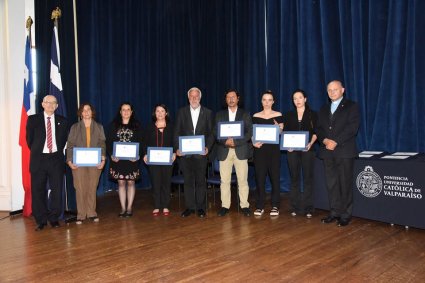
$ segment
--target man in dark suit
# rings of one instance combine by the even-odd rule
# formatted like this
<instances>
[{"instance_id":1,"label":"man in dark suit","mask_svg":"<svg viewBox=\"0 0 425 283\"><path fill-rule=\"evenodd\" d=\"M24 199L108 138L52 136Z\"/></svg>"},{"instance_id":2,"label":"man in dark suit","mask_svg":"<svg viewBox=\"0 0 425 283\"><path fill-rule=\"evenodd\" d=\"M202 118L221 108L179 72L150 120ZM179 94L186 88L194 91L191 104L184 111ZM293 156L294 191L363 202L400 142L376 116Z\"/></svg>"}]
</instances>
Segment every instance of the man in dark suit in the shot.
<instances>
[{"instance_id":1,"label":"man in dark suit","mask_svg":"<svg viewBox=\"0 0 425 283\"><path fill-rule=\"evenodd\" d=\"M202 94L199 88L193 87L188 92L189 105L179 109L176 120L174 135L174 140L175 148L178 148L176 154L181 157L181 162L184 178L185 202L186 208L180 216L187 217L197 210L198 217L204 218L206 206L205 201L207 184L206 186L207 155L212 148L214 142L213 131L213 115L211 110L200 105ZM205 150L204 154L183 155L179 148L179 136L192 136L194 135L203 135L205 139Z\"/></svg>"},{"instance_id":2,"label":"man in dark suit","mask_svg":"<svg viewBox=\"0 0 425 283\"><path fill-rule=\"evenodd\" d=\"M322 223L330 223L337 221L337 226L344 226L348 225L351 219L353 200L352 185L353 187L353 174L354 160L358 155L356 144L356 136L359 128L360 120L360 115L357 103L345 98L344 93L345 89L340 81L335 80L330 82L327 87L327 90L331 103L323 106L320 111L318 116L317 135L321 144L319 156L324 162L325 173L330 207L330 214L326 217L322 219Z\"/></svg>"},{"instance_id":3,"label":"man in dark suit","mask_svg":"<svg viewBox=\"0 0 425 283\"><path fill-rule=\"evenodd\" d=\"M249 208L248 195L249 195L248 176L248 159L252 157L252 143L250 142L252 135L252 122L251 117L248 112L238 107L240 96L236 90L230 90L225 93L225 100L227 105L227 109L221 111L216 114L215 125L215 136L217 140L215 147L220 166L221 187L220 185L222 208L217 212L218 216L225 216L229 210L231 202L231 192L230 188L232 169L234 165L237 177L239 198L242 211L245 216L250 216L251 212ZM218 122L230 122L239 121L243 121L243 127L241 130L242 138L237 138L228 137L225 139L218 139L217 134Z\"/></svg>"},{"instance_id":4,"label":"man in dark suit","mask_svg":"<svg viewBox=\"0 0 425 283\"><path fill-rule=\"evenodd\" d=\"M31 182L32 190L32 213L37 224L36 231L42 230L47 224L48 220L53 228L60 226L58 221L62 210L62 194L64 170L65 170L64 149L67 140L68 130L68 124L65 118L54 113L58 106L56 98L50 94L44 97L42 104L44 111L41 113L29 116L26 127L26 138L28 146L31 150L30 161ZM50 207L48 207L47 200L47 192L46 188L47 182L49 182L50 192Z\"/></svg>"}]
</instances>

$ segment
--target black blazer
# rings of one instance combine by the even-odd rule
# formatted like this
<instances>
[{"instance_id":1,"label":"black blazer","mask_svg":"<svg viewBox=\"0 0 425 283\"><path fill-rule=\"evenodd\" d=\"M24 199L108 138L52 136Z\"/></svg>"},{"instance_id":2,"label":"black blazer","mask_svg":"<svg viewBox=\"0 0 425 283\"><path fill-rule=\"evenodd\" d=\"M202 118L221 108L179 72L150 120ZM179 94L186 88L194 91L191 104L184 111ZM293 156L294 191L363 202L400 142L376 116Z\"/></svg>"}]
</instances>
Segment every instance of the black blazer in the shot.
<instances>
[{"instance_id":1,"label":"black blazer","mask_svg":"<svg viewBox=\"0 0 425 283\"><path fill-rule=\"evenodd\" d=\"M46 130L44 118L44 112L42 112L37 114L29 116L26 127L26 138L27 144L31 151L30 158L30 171L35 173L37 166L41 161L41 157L43 153L43 150L46 139ZM64 158L63 150L65 146L67 140L68 132L68 123L66 119L62 116L55 114L55 135L57 147L57 153L60 158Z\"/></svg>"},{"instance_id":2,"label":"black blazer","mask_svg":"<svg viewBox=\"0 0 425 283\"><path fill-rule=\"evenodd\" d=\"M352 158L357 157L358 153L356 143L356 137L360 123L360 114L358 104L344 97L340 103L334 114L331 114L331 104L329 103L322 107L318 115L318 123L316 133L321 144L319 154L319 158L330 158L334 157L341 158ZM335 150L331 151L326 149L325 145L323 145L323 140L326 138L334 140L337 144Z\"/></svg>"},{"instance_id":3,"label":"black blazer","mask_svg":"<svg viewBox=\"0 0 425 283\"><path fill-rule=\"evenodd\" d=\"M179 136L183 136L204 135L205 139L205 145L208 149L209 154L211 152L214 143L213 126L214 118L211 110L202 106L201 107L196 129L194 131L190 110L190 106L186 106L178 110L174 131L174 148L179 150Z\"/></svg>"},{"instance_id":4,"label":"black blazer","mask_svg":"<svg viewBox=\"0 0 425 283\"><path fill-rule=\"evenodd\" d=\"M252 135L252 120L250 114L243 109L238 107L236 114L235 121L244 121L244 135L243 139L234 139L235 147L235 151L237 158L241 160L248 159L252 157L253 150L252 143L250 142ZM229 113L228 109L221 111L217 113L215 119L214 134L216 141L216 151L218 160L223 161L226 159L229 151L229 148L225 146L225 140L217 140L218 122L224 122L229 121Z\"/></svg>"}]
</instances>

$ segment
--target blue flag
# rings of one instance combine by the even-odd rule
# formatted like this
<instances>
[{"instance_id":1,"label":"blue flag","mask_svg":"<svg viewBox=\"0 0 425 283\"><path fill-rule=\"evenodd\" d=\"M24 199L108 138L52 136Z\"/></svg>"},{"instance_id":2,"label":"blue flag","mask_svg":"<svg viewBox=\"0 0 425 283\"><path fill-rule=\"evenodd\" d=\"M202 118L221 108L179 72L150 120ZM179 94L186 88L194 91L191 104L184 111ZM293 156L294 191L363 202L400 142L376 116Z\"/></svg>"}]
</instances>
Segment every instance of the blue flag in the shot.
<instances>
[{"instance_id":1,"label":"blue flag","mask_svg":"<svg viewBox=\"0 0 425 283\"><path fill-rule=\"evenodd\" d=\"M59 44L58 31L56 26L54 26L53 31L51 47L51 56L50 79L50 89L49 94L55 96L57 100L58 104L58 108L56 109L56 113L65 117L67 116L66 106L63 94L62 83L60 71L60 53Z\"/></svg>"}]
</instances>

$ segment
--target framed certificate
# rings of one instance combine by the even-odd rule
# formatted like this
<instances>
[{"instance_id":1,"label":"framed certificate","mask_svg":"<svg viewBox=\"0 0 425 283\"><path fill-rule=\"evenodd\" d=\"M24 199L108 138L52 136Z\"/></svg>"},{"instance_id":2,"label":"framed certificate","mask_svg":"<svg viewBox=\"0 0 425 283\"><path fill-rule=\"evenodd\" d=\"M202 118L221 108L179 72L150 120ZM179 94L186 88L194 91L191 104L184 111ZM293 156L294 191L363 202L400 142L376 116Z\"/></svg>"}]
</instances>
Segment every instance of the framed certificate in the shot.
<instances>
[{"instance_id":1,"label":"framed certificate","mask_svg":"<svg viewBox=\"0 0 425 283\"><path fill-rule=\"evenodd\" d=\"M196 136L179 136L179 148L182 154L188 155L191 154L204 154L205 152L205 139L204 135L200 135Z\"/></svg>"},{"instance_id":2,"label":"framed certificate","mask_svg":"<svg viewBox=\"0 0 425 283\"><path fill-rule=\"evenodd\" d=\"M253 143L260 142L268 144L279 144L279 126L277 125L272 125L254 124L253 127Z\"/></svg>"},{"instance_id":3,"label":"framed certificate","mask_svg":"<svg viewBox=\"0 0 425 283\"><path fill-rule=\"evenodd\" d=\"M150 165L172 165L173 148L171 147L148 147L147 150L147 164Z\"/></svg>"},{"instance_id":4,"label":"framed certificate","mask_svg":"<svg viewBox=\"0 0 425 283\"><path fill-rule=\"evenodd\" d=\"M306 150L307 145L309 140L309 132L307 131L283 131L281 137L281 147L279 147L283 150Z\"/></svg>"},{"instance_id":5,"label":"framed certificate","mask_svg":"<svg viewBox=\"0 0 425 283\"><path fill-rule=\"evenodd\" d=\"M114 142L113 145L113 157L119 158L121 160L135 160L139 159L139 143L135 142Z\"/></svg>"},{"instance_id":6,"label":"framed certificate","mask_svg":"<svg viewBox=\"0 0 425 283\"><path fill-rule=\"evenodd\" d=\"M81 167L92 167L96 166L101 163L101 148L92 148L78 147L74 147L73 150L73 163L78 166Z\"/></svg>"},{"instance_id":7,"label":"framed certificate","mask_svg":"<svg viewBox=\"0 0 425 283\"><path fill-rule=\"evenodd\" d=\"M229 138L238 139L242 139L244 136L244 122L242 121L236 121L232 122L219 122L217 126L217 138L220 139L225 139Z\"/></svg>"}]
</instances>

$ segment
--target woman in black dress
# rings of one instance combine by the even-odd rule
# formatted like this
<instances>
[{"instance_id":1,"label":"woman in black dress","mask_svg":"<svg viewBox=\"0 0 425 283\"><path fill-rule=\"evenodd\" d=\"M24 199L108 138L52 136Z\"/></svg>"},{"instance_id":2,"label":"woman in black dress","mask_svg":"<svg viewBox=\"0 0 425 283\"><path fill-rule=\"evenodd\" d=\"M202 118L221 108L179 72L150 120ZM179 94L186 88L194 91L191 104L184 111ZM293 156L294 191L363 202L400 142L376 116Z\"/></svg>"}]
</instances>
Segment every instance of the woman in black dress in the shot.
<instances>
[{"instance_id":1,"label":"woman in black dress","mask_svg":"<svg viewBox=\"0 0 425 283\"><path fill-rule=\"evenodd\" d=\"M138 162L139 158L132 160L121 160L113 156L113 142L141 142L141 135L142 137L140 122L136 120L133 112L133 108L131 104L127 102L121 104L111 126L107 139L108 152L111 156L110 168L109 172L112 179L118 181L118 190L121 207L121 211L118 216L121 217L131 217L133 213L132 207L135 196L135 183L140 177L139 163Z\"/></svg>"},{"instance_id":2,"label":"woman in black dress","mask_svg":"<svg viewBox=\"0 0 425 283\"><path fill-rule=\"evenodd\" d=\"M317 139L317 137L314 131L317 121L317 113L311 110L307 103L307 97L304 91L299 89L294 92L292 97L295 108L295 111L292 111L286 114L284 120L284 127L285 131L309 131L309 143L308 143L305 151L296 151L288 150L287 158L291 181L290 201L292 210L290 215L295 216L298 214L305 214L307 218L311 218L314 209L313 202L313 170L315 154L312 146ZM302 169L303 181L303 193L300 192L300 179L301 171Z\"/></svg>"},{"instance_id":3,"label":"woman in black dress","mask_svg":"<svg viewBox=\"0 0 425 283\"><path fill-rule=\"evenodd\" d=\"M153 108L152 119L152 123L147 126L144 132L143 152L145 154L143 158L145 163L147 163L147 147L173 147L173 128L169 116L167 107L163 104L158 104ZM151 214L154 216L158 216L161 209L164 216L168 216L170 213L169 207L170 199L170 192L172 171L173 165L148 165L154 201L154 209ZM174 162L176 156L174 149L173 152L172 161Z\"/></svg>"},{"instance_id":4,"label":"woman in black dress","mask_svg":"<svg viewBox=\"0 0 425 283\"><path fill-rule=\"evenodd\" d=\"M257 142L253 144L254 148L254 160L256 183L256 190L257 194L255 215L260 216L264 213L265 191L265 184L267 175L269 175L272 187L271 197L272 207L270 212L270 216L275 216L279 215L280 203L280 151L279 144L264 144L261 142ZM262 124L279 125L281 131L283 128L283 118L281 113L273 110L272 107L274 103L274 97L272 91L267 91L263 93L261 102L263 107L262 111L254 114L252 120L253 124Z\"/></svg>"}]
</instances>

